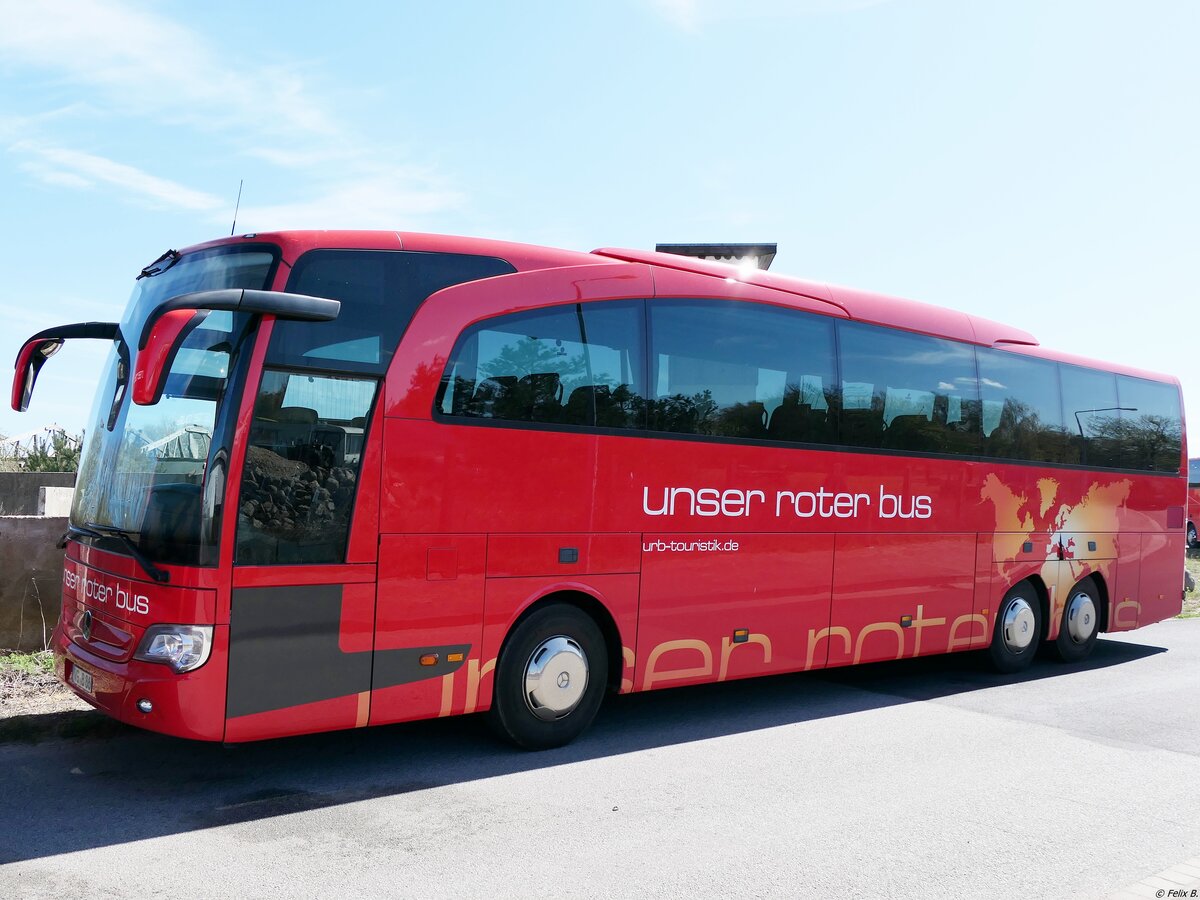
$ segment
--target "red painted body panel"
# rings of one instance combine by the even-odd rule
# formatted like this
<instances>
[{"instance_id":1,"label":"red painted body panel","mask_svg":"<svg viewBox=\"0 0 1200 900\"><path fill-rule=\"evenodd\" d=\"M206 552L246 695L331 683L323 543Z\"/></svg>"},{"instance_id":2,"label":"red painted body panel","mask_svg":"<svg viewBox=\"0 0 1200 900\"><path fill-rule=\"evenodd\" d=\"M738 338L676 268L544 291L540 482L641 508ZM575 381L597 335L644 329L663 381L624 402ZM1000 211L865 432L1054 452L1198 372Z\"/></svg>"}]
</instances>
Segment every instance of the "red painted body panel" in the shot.
<instances>
[{"instance_id":1,"label":"red painted body panel","mask_svg":"<svg viewBox=\"0 0 1200 900\"><path fill-rule=\"evenodd\" d=\"M1183 573L1178 566L1178 561L1183 558L1185 550L1184 536L1180 533L1141 534L1140 563L1142 570L1138 593L1139 603L1137 626L1153 623L1178 614L1181 606L1183 587Z\"/></svg>"},{"instance_id":2,"label":"red painted body panel","mask_svg":"<svg viewBox=\"0 0 1200 900\"><path fill-rule=\"evenodd\" d=\"M353 694L281 709L228 719L225 736L225 742L233 743L352 728L357 724L360 702L359 695ZM281 677L286 677L286 673L281 673Z\"/></svg>"},{"instance_id":3,"label":"red painted body panel","mask_svg":"<svg viewBox=\"0 0 1200 900\"><path fill-rule=\"evenodd\" d=\"M974 593L975 533L926 534L853 534L837 536L828 665L843 665L950 651L952 636L958 635L972 614Z\"/></svg>"},{"instance_id":4,"label":"red painted body panel","mask_svg":"<svg viewBox=\"0 0 1200 900\"><path fill-rule=\"evenodd\" d=\"M35 351L43 345L43 341L30 339L25 342L20 349L16 360L13 380L11 385L10 402L11 407L14 411L23 412L25 405L25 388Z\"/></svg>"},{"instance_id":5,"label":"red painted body panel","mask_svg":"<svg viewBox=\"0 0 1200 900\"><path fill-rule=\"evenodd\" d=\"M488 538L487 573L488 578L551 575L568 578L583 575L638 573L640 564L640 534L570 534L546 535L528 534L515 535L493 534ZM576 559L569 562L561 559L562 551L575 551Z\"/></svg>"},{"instance_id":6,"label":"red painted body panel","mask_svg":"<svg viewBox=\"0 0 1200 900\"><path fill-rule=\"evenodd\" d=\"M670 269L657 269L653 271L655 297L708 298L742 300L768 303L843 318L848 317L844 309L836 304L804 294L786 291L737 280L717 279L701 274Z\"/></svg>"},{"instance_id":7,"label":"red painted body panel","mask_svg":"<svg viewBox=\"0 0 1200 900\"><path fill-rule=\"evenodd\" d=\"M69 540L66 549L66 566L73 560L116 576L138 580L146 579L146 574L139 564L131 557L102 550ZM215 568L199 568L162 564L158 566L169 574L169 586L174 587L188 587L204 589L217 589L228 577Z\"/></svg>"},{"instance_id":8,"label":"red painted body panel","mask_svg":"<svg viewBox=\"0 0 1200 900\"><path fill-rule=\"evenodd\" d=\"M594 520L590 506L596 477L596 435L539 432L513 429L446 425L425 421L386 419L385 424L385 464L380 529L383 534L440 534L470 532L467 522L478 522L476 531L488 533L605 532L620 531Z\"/></svg>"},{"instance_id":9,"label":"red painted body panel","mask_svg":"<svg viewBox=\"0 0 1200 900\"><path fill-rule=\"evenodd\" d=\"M871 323L891 326L990 345L999 342L1036 345L1038 341L1028 332L986 319L914 301L843 287L810 282L769 272L719 262L646 251L605 248L594 252L599 255L632 262L641 262L654 266L656 282L686 272L701 276L710 283L719 279L729 285L730 291L740 291L756 286L821 300L839 310L840 315ZM752 298L748 293L729 296Z\"/></svg>"},{"instance_id":10,"label":"red painted body panel","mask_svg":"<svg viewBox=\"0 0 1200 900\"><path fill-rule=\"evenodd\" d=\"M103 712L123 722L150 730L193 739L216 741L222 740L225 728L225 682L228 653L228 628L221 626L214 628L214 645L209 659L203 667L182 675L176 674L166 665L136 661L114 662L84 648L69 638L61 621L52 638L57 674L77 695ZM93 675L94 693L89 695L69 683L70 669L80 665ZM149 699L153 705L153 711L146 715L137 710L136 703L141 699Z\"/></svg>"},{"instance_id":11,"label":"red painted body panel","mask_svg":"<svg viewBox=\"0 0 1200 900\"><path fill-rule=\"evenodd\" d=\"M356 486L355 513L351 523L346 558L348 563L375 563L378 557L378 525L381 496L381 471L383 455L383 416L375 416L367 432ZM384 409L383 386L376 401L376 409Z\"/></svg>"},{"instance_id":12,"label":"red painted body panel","mask_svg":"<svg viewBox=\"0 0 1200 900\"><path fill-rule=\"evenodd\" d=\"M647 532L642 539L642 598L639 617L636 684L639 690L821 667L825 660L806 656L813 635L828 627L834 538L832 534L774 534L713 531L684 533ZM746 641L735 641L735 630L746 629Z\"/></svg>"},{"instance_id":13,"label":"red painted body panel","mask_svg":"<svg viewBox=\"0 0 1200 900\"><path fill-rule=\"evenodd\" d=\"M216 594L215 590L178 586L173 583L161 584L146 580L139 567L136 578L126 572L106 570L98 566L99 560L90 565L79 561L73 552L68 554L64 564L63 600L78 602L121 621L130 623L142 629L156 623L212 624L216 619ZM119 560L125 558L105 553L106 559ZM86 549L72 543L72 550ZM87 555L94 559L99 555L93 552Z\"/></svg>"},{"instance_id":14,"label":"red painted body panel","mask_svg":"<svg viewBox=\"0 0 1200 900\"><path fill-rule=\"evenodd\" d=\"M374 646L377 651L419 646L469 645L467 669L480 666L480 646L482 641L487 540L485 535L459 534L446 535L432 534L406 535L387 534L380 537L380 563ZM436 679L372 690L370 725L443 715L443 681Z\"/></svg>"},{"instance_id":15,"label":"red painted body panel","mask_svg":"<svg viewBox=\"0 0 1200 900\"><path fill-rule=\"evenodd\" d=\"M131 381L131 390L133 402L140 405L149 405L155 402L162 389L162 382L171 358L177 348L184 330L193 323L199 313L193 309L177 309L163 314L154 325L145 347L138 351Z\"/></svg>"},{"instance_id":16,"label":"red painted body panel","mask_svg":"<svg viewBox=\"0 0 1200 900\"><path fill-rule=\"evenodd\" d=\"M217 616L217 590L182 586L159 583L142 580L145 576L131 559L70 542L64 568L62 611L52 640L59 678L67 680L70 666L80 665L92 673L96 690L91 696L71 686L80 697L118 720L156 731L205 740L222 740L224 729L225 674L229 631L219 624L214 630L214 648L205 666L180 676L164 665L131 659L146 628L156 623L212 624ZM85 608L93 613L92 639L85 638L80 624ZM139 713L135 704L141 698L153 701L152 714ZM213 574L208 570L167 567L172 573ZM132 577L131 568L142 578Z\"/></svg>"}]
</instances>

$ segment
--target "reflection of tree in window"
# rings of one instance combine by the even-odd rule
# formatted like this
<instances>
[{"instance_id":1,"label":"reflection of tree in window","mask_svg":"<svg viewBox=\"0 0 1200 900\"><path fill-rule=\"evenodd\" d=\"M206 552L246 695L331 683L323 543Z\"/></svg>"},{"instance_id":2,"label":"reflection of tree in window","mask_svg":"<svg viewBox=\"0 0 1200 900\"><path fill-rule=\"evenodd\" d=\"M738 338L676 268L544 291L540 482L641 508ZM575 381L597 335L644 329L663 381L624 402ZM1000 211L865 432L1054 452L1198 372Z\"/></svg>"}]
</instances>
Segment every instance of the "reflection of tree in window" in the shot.
<instances>
[{"instance_id":1,"label":"reflection of tree in window","mask_svg":"<svg viewBox=\"0 0 1200 900\"><path fill-rule=\"evenodd\" d=\"M577 350L570 354L561 340L553 342L529 336L504 345L495 356L479 365L479 372L482 378L490 378L515 375L519 377L539 373L556 372L566 384L568 378L573 378L582 383L586 374L586 365L582 353Z\"/></svg>"},{"instance_id":2,"label":"reflection of tree in window","mask_svg":"<svg viewBox=\"0 0 1200 900\"><path fill-rule=\"evenodd\" d=\"M343 561L365 435L365 423L375 395L375 379L310 375L267 370L263 376L244 467L239 510L237 561L242 564L331 563ZM297 405L300 401L318 404L319 408Z\"/></svg>"},{"instance_id":3,"label":"reflection of tree in window","mask_svg":"<svg viewBox=\"0 0 1200 900\"><path fill-rule=\"evenodd\" d=\"M985 448L987 455L1004 458L1052 462L1068 461L1067 436L1059 425L1044 422L1035 406L1009 396L1004 400L997 419L993 424L985 413L984 437L988 439ZM984 401L987 405L996 401Z\"/></svg>"},{"instance_id":4,"label":"reflection of tree in window","mask_svg":"<svg viewBox=\"0 0 1200 900\"><path fill-rule=\"evenodd\" d=\"M704 390L689 396L676 394L653 401L653 429L662 431L711 435L717 433L716 428L717 424L716 413L719 407L713 399L711 390Z\"/></svg>"},{"instance_id":5,"label":"reflection of tree in window","mask_svg":"<svg viewBox=\"0 0 1200 900\"><path fill-rule=\"evenodd\" d=\"M1134 417L1103 416L1093 420L1090 427L1091 443L1099 442L1113 454L1119 453L1112 465L1154 471L1177 471L1180 463L1181 421L1166 416L1147 414Z\"/></svg>"}]
</instances>

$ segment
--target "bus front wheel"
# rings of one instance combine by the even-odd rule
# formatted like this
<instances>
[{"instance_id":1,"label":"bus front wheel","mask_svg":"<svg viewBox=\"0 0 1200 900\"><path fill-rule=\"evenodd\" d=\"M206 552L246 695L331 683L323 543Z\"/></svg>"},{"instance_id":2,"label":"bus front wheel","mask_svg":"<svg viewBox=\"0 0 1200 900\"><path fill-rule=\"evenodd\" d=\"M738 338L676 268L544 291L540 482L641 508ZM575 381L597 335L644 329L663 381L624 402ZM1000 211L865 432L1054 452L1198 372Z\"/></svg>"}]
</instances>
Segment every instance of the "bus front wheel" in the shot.
<instances>
[{"instance_id":1,"label":"bus front wheel","mask_svg":"<svg viewBox=\"0 0 1200 900\"><path fill-rule=\"evenodd\" d=\"M1085 578L1072 588L1067 601L1054 647L1057 654L1064 662L1078 662L1090 655L1099 635L1099 600L1095 585L1091 578Z\"/></svg>"},{"instance_id":2,"label":"bus front wheel","mask_svg":"<svg viewBox=\"0 0 1200 900\"><path fill-rule=\"evenodd\" d=\"M998 611L989 651L993 665L1001 672L1014 673L1026 669L1031 663L1037 651L1042 631L1041 603L1032 585L1027 582L1022 582L1011 589L1005 596Z\"/></svg>"},{"instance_id":3,"label":"bus front wheel","mask_svg":"<svg viewBox=\"0 0 1200 900\"><path fill-rule=\"evenodd\" d=\"M548 749L569 743L589 726L601 706L608 678L608 656L603 635L593 619L577 608L563 603L539 608L518 624L506 641L497 663L492 705L488 715L490 725L501 736L528 750Z\"/></svg>"}]
</instances>

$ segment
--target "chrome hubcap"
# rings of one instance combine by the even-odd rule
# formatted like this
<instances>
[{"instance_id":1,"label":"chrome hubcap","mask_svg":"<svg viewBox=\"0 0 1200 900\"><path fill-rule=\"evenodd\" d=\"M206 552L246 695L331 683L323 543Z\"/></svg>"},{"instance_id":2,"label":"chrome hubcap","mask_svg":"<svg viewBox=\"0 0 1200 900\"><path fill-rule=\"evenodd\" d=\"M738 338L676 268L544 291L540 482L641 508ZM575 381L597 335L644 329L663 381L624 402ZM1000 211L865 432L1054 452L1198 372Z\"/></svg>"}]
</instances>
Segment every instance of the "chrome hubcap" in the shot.
<instances>
[{"instance_id":1,"label":"chrome hubcap","mask_svg":"<svg viewBox=\"0 0 1200 900\"><path fill-rule=\"evenodd\" d=\"M1008 649L1018 653L1026 649L1034 641L1036 621L1034 613L1029 603L1020 596L1012 600L1004 611L1003 624L1003 635L1005 644Z\"/></svg>"},{"instance_id":2,"label":"chrome hubcap","mask_svg":"<svg viewBox=\"0 0 1200 900\"><path fill-rule=\"evenodd\" d=\"M1072 597L1069 603L1067 613L1067 626L1070 637L1074 643L1085 643L1096 630L1096 615L1094 602L1090 596L1082 591Z\"/></svg>"},{"instance_id":3,"label":"chrome hubcap","mask_svg":"<svg viewBox=\"0 0 1200 900\"><path fill-rule=\"evenodd\" d=\"M525 703L533 714L542 720L551 721L562 718L572 712L580 703L588 683L588 661L580 645L569 637L558 635L544 641L532 652L525 669Z\"/></svg>"}]
</instances>

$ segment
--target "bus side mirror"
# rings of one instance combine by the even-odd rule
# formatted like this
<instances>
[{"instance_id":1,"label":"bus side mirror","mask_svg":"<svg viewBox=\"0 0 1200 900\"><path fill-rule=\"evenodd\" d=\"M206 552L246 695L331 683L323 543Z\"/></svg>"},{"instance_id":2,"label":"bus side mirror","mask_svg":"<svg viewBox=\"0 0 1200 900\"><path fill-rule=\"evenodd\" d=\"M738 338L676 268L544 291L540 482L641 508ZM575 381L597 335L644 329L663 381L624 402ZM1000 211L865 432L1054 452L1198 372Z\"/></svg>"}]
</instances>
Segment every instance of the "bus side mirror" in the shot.
<instances>
[{"instance_id":1,"label":"bus side mirror","mask_svg":"<svg viewBox=\"0 0 1200 900\"><path fill-rule=\"evenodd\" d=\"M161 398L174 357L193 326L210 311L225 311L250 313L284 319L308 321L332 321L340 311L340 301L297 294L245 289L221 289L188 293L165 300L148 314L139 338L131 388L132 401L139 405L153 405Z\"/></svg>"},{"instance_id":2,"label":"bus side mirror","mask_svg":"<svg viewBox=\"0 0 1200 900\"><path fill-rule=\"evenodd\" d=\"M12 409L19 412L27 410L38 375L45 362L61 348L65 340L78 338L112 340L120 336L117 323L90 322L67 325L45 330L29 338L22 346L16 359L10 401Z\"/></svg>"}]
</instances>

